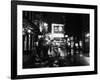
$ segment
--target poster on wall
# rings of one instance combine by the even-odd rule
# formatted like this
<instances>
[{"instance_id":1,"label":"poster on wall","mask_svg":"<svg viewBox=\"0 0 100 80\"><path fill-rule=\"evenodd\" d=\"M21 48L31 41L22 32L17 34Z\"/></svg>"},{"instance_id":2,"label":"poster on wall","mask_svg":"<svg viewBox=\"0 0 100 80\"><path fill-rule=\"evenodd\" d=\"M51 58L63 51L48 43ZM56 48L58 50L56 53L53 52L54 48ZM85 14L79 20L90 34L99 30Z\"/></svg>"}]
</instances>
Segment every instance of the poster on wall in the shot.
<instances>
[{"instance_id":1,"label":"poster on wall","mask_svg":"<svg viewBox=\"0 0 100 80\"><path fill-rule=\"evenodd\" d=\"M97 74L97 7L96 5L74 4L53 3L42 2L24 1L11 1L11 79L35 78L50 77L65 76L80 75Z\"/></svg>"}]
</instances>

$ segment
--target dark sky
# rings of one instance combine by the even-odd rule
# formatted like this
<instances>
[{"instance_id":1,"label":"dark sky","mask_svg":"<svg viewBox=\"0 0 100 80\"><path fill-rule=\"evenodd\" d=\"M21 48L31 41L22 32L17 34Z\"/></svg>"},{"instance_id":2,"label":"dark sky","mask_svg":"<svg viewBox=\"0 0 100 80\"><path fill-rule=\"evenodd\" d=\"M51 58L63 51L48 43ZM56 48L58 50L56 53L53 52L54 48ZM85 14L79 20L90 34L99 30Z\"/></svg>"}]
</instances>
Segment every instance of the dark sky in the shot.
<instances>
[{"instance_id":1,"label":"dark sky","mask_svg":"<svg viewBox=\"0 0 100 80\"><path fill-rule=\"evenodd\" d=\"M72 36L76 36L80 37L81 36L83 32L89 32L89 14L82 14L68 13L45 13L44 16L48 19L46 20L52 23L60 23L65 24L65 29L64 27L66 34L68 34Z\"/></svg>"},{"instance_id":2,"label":"dark sky","mask_svg":"<svg viewBox=\"0 0 100 80\"><path fill-rule=\"evenodd\" d=\"M78 35L76 36L81 36L81 33L84 32L89 32L89 15L83 14L67 14L65 20L66 18L65 23L65 29L66 33L70 34L71 35L76 35L74 36Z\"/></svg>"},{"instance_id":3,"label":"dark sky","mask_svg":"<svg viewBox=\"0 0 100 80\"><path fill-rule=\"evenodd\" d=\"M52 23L65 24L64 29L66 33L67 34L71 36L75 36L80 37L81 36L83 32L89 32L89 14L83 14L69 13L59 13L53 12L55 13L47 12L30 12L33 14L31 14L33 19L39 19L37 20L42 19L44 21L48 22L49 26L49 30L51 30L51 25Z\"/></svg>"}]
</instances>

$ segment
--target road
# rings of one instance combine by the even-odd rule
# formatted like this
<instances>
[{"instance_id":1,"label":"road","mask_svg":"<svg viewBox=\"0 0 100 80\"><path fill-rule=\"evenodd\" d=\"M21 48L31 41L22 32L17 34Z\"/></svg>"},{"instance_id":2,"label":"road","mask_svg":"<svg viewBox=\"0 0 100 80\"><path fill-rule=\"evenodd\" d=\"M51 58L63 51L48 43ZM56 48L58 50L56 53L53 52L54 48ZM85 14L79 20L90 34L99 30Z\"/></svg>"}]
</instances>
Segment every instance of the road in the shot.
<instances>
[{"instance_id":1,"label":"road","mask_svg":"<svg viewBox=\"0 0 100 80\"><path fill-rule=\"evenodd\" d=\"M24 64L24 68L37 68L50 67L61 67L74 66L88 66L89 64L89 57L88 57L81 55L76 55L70 56L72 55L68 55L65 57L53 57L47 58L49 59L44 61L32 62L31 60L31 63L29 62L31 64L25 65Z\"/></svg>"}]
</instances>

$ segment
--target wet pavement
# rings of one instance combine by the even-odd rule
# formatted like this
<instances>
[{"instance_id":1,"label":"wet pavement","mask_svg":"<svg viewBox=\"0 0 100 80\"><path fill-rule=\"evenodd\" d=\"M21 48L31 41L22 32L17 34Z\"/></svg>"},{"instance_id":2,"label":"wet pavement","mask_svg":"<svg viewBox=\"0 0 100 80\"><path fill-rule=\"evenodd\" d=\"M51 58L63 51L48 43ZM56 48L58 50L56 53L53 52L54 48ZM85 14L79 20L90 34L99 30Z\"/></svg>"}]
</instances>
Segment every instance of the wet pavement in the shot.
<instances>
[{"instance_id":1,"label":"wet pavement","mask_svg":"<svg viewBox=\"0 0 100 80\"><path fill-rule=\"evenodd\" d=\"M83 55L74 55L70 56L72 55L68 55L65 57L50 57L46 60L45 61L39 60L38 60L34 62L35 61L28 62L29 64L28 65L24 65L23 68L38 68L51 67L61 67L74 66L88 66L89 64L89 57L87 57Z\"/></svg>"}]
</instances>

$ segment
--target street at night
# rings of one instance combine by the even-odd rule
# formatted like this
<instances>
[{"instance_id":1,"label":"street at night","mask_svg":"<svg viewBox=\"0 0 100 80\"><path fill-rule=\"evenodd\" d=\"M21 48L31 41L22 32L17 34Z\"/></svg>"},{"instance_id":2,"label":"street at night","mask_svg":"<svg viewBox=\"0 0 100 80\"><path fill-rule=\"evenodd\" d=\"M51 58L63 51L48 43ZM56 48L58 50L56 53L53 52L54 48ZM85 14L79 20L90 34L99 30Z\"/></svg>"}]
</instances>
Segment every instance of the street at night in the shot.
<instances>
[{"instance_id":1,"label":"street at night","mask_svg":"<svg viewBox=\"0 0 100 80\"><path fill-rule=\"evenodd\" d=\"M89 16L88 14L84 14L66 13L43 12L25 11L23 11L23 49L23 68L36 68L53 67L64 67L71 66L69 67L76 66L87 66L90 64L89 59L90 61L89 43L90 45L89 39L90 41L89 26Z\"/></svg>"},{"instance_id":2,"label":"street at night","mask_svg":"<svg viewBox=\"0 0 100 80\"><path fill-rule=\"evenodd\" d=\"M56 58L58 57L53 58L53 57L47 59L49 60L44 61L38 60L36 61L31 59L29 62L26 63L28 63L27 66L23 67L26 68L38 68L42 67L40 68L47 67L66 67L70 66L68 67L75 66L89 66L89 57L87 57L83 55L80 55L76 54L78 55L74 55L72 56L70 55L66 57L60 57Z\"/></svg>"}]
</instances>

